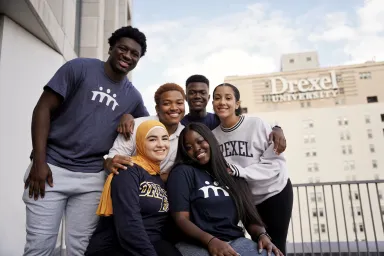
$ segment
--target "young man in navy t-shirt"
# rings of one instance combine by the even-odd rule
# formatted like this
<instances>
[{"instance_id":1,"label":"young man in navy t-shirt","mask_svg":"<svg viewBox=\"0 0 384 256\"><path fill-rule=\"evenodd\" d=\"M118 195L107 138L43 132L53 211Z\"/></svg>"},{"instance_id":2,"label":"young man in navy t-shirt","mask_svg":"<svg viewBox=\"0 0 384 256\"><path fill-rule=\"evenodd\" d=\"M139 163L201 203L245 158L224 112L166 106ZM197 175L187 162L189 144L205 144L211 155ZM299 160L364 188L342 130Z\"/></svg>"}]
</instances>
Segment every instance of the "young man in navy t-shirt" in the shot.
<instances>
[{"instance_id":1,"label":"young man in navy t-shirt","mask_svg":"<svg viewBox=\"0 0 384 256\"><path fill-rule=\"evenodd\" d=\"M32 161L24 176L25 186L23 200L26 205L26 226L27 236L24 255L33 256L52 255L56 242L62 216L65 214L66 224L66 245L68 255L83 255L98 220L96 211L105 180L105 174L103 170L103 156L108 153L117 135L116 129L123 116L129 114L136 118L149 115L144 105L141 95L127 78L127 74L136 67L137 63L146 52L146 36L137 29L129 26L116 30L109 39L109 59L105 62L95 59L79 58L66 62L56 73L44 88L43 92L33 112L32 123L32 140L33 146Z\"/></svg>"},{"instance_id":2,"label":"young man in navy t-shirt","mask_svg":"<svg viewBox=\"0 0 384 256\"><path fill-rule=\"evenodd\" d=\"M189 106L189 113L182 119L181 123L185 126L192 122L198 122L204 124L212 130L219 126L220 122L219 118L214 114L206 111L206 107L210 99L209 88L209 80L205 76L201 75L191 75L186 81L186 99Z\"/></svg>"},{"instance_id":3,"label":"young man in navy t-shirt","mask_svg":"<svg viewBox=\"0 0 384 256\"><path fill-rule=\"evenodd\" d=\"M189 113L181 120L181 124L185 126L192 122L196 122L205 124L209 128L213 130L220 125L220 120L216 114L207 112L206 107L210 99L209 88L209 80L205 76L196 74L189 77L186 81L186 98L189 108ZM270 135L270 139L275 143L275 148L276 152L281 153L285 150L286 146L286 142L285 137L282 130L279 126L274 126L272 132Z\"/></svg>"}]
</instances>

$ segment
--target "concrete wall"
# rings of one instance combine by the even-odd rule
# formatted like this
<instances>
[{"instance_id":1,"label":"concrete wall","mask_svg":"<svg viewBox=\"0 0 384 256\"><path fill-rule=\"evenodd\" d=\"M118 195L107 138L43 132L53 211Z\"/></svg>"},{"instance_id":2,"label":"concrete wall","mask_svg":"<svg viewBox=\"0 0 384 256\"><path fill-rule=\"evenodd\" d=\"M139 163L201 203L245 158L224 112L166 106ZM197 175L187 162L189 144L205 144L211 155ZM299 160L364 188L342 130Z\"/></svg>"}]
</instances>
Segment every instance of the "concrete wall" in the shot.
<instances>
[{"instance_id":1,"label":"concrete wall","mask_svg":"<svg viewBox=\"0 0 384 256\"><path fill-rule=\"evenodd\" d=\"M0 115L1 119L0 134L0 201L2 205L0 213L0 255L15 256L22 255L25 239L25 207L22 201L23 185L23 179L25 171L29 163L29 155L32 147L30 131L32 112L44 86L54 73L64 62L64 58L58 53L7 17L2 16L3 23L2 36L0 52Z\"/></svg>"}]
</instances>

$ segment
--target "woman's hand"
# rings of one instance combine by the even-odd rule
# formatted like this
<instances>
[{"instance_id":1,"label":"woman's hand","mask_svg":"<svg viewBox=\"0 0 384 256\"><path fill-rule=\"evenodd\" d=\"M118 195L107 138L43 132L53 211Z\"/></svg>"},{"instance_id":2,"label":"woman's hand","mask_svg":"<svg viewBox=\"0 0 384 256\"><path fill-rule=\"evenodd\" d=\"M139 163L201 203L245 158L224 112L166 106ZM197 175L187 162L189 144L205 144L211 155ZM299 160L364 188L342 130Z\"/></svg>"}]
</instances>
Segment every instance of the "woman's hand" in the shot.
<instances>
[{"instance_id":1,"label":"woman's hand","mask_svg":"<svg viewBox=\"0 0 384 256\"><path fill-rule=\"evenodd\" d=\"M211 256L223 256L221 255L230 256L236 256L240 255L236 252L234 250L229 244L217 238L212 238L210 242L208 244L208 250Z\"/></svg>"},{"instance_id":2,"label":"woman's hand","mask_svg":"<svg viewBox=\"0 0 384 256\"><path fill-rule=\"evenodd\" d=\"M266 249L268 254L268 256L270 256L272 251L277 256L284 256L280 250L271 242L270 238L266 235L262 234L259 238L258 243L259 253L261 253L262 249Z\"/></svg>"}]
</instances>

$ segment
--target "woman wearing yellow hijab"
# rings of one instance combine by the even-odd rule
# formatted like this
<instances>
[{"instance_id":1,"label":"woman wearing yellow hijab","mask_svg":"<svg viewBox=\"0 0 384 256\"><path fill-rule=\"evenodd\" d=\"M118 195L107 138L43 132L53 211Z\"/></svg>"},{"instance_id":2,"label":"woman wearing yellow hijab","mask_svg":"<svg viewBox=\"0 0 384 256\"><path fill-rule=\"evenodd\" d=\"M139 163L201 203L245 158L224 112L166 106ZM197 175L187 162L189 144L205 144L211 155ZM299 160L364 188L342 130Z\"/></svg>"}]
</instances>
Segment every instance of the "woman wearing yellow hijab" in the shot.
<instances>
[{"instance_id":1,"label":"woman wearing yellow hijab","mask_svg":"<svg viewBox=\"0 0 384 256\"><path fill-rule=\"evenodd\" d=\"M113 256L132 255L155 256L181 256L180 252L170 243L164 239L164 230L168 217L168 200L163 181L160 177L160 162L167 156L169 149L169 136L164 125L158 121L150 120L144 122L138 127L136 135L136 143L137 155L132 158L134 166L127 166L127 170L115 176L109 175L104 187L97 214L101 216L98 226L91 239L85 256L99 256L104 255Z\"/></svg>"}]
</instances>

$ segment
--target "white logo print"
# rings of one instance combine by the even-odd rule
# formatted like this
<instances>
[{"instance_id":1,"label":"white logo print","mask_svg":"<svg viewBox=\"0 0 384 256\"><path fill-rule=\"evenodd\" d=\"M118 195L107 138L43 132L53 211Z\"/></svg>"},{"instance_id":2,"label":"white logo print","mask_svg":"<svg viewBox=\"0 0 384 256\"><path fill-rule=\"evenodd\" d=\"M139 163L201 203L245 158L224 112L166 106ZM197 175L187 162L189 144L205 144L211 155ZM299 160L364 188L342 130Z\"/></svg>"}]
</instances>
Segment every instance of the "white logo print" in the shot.
<instances>
[{"instance_id":1,"label":"white logo print","mask_svg":"<svg viewBox=\"0 0 384 256\"><path fill-rule=\"evenodd\" d=\"M107 89L107 93L104 93L103 91L103 87L99 87L100 92L98 91L92 91L93 95L92 97L92 101L96 101L95 100L98 95L100 96L99 102L102 103L105 97L106 98L107 98L106 106L109 106L110 103L113 102L112 110L114 111L116 107L117 106L119 105L116 100L116 98L115 100L116 94L114 94L111 96L108 94L112 91L109 89Z\"/></svg>"},{"instance_id":2,"label":"white logo print","mask_svg":"<svg viewBox=\"0 0 384 256\"><path fill-rule=\"evenodd\" d=\"M207 181L205 181L205 185L206 184L209 186L205 186L199 189L200 190L202 190L204 194L204 198L208 198L209 196L209 191L212 190L214 191L214 195L217 196L219 196L218 191L221 190L224 194L224 196L229 196L228 192L226 191L222 188L217 186L219 184L216 182L214 182L214 185L209 185L211 184Z\"/></svg>"}]
</instances>

